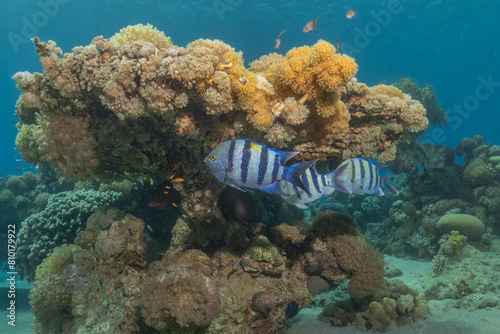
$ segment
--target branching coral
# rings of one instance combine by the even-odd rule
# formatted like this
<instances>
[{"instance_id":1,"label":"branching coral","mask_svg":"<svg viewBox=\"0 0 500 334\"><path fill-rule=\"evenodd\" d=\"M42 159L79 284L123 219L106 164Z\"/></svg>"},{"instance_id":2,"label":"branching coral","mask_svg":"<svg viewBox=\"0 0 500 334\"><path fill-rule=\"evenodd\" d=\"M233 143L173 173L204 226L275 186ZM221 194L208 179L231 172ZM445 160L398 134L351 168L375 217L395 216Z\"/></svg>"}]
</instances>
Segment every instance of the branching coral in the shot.
<instances>
[{"instance_id":1,"label":"branching coral","mask_svg":"<svg viewBox=\"0 0 500 334\"><path fill-rule=\"evenodd\" d=\"M18 271L21 277L28 276L29 281L33 280L36 266L49 254L51 250L65 243L71 242L83 227L81 222L87 219L97 207L116 202L122 195L113 191L105 192L79 190L74 192L63 192L49 197L47 207L39 213L31 215L23 221L17 237L16 248L18 263Z\"/></svg>"}]
</instances>

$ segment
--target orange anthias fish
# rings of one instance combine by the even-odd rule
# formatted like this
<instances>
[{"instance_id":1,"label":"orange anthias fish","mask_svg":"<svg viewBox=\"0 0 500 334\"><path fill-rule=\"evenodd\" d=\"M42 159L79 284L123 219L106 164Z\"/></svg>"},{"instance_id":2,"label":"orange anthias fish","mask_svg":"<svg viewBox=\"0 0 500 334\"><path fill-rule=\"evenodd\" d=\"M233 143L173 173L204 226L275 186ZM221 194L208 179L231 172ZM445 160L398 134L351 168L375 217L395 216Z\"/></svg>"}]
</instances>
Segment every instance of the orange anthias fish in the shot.
<instances>
[{"instance_id":1,"label":"orange anthias fish","mask_svg":"<svg viewBox=\"0 0 500 334\"><path fill-rule=\"evenodd\" d=\"M316 24L316 21L319 17L315 19L311 21L310 21L304 26L303 31L305 33L310 33L314 28L319 29Z\"/></svg>"},{"instance_id":2,"label":"orange anthias fish","mask_svg":"<svg viewBox=\"0 0 500 334\"><path fill-rule=\"evenodd\" d=\"M279 49L281 44L281 35L287 30L283 30L278 36L275 41L274 49L275 47L275 49Z\"/></svg>"},{"instance_id":3,"label":"orange anthias fish","mask_svg":"<svg viewBox=\"0 0 500 334\"><path fill-rule=\"evenodd\" d=\"M348 10L347 14L346 15L347 18L349 19L353 18L356 14L357 11L352 10Z\"/></svg>"},{"instance_id":4,"label":"orange anthias fish","mask_svg":"<svg viewBox=\"0 0 500 334\"><path fill-rule=\"evenodd\" d=\"M178 191L171 189L171 185L170 181L165 181L158 186L154 191L148 203L148 207L160 207L165 206L176 203L176 202L180 202L180 195Z\"/></svg>"}]
</instances>

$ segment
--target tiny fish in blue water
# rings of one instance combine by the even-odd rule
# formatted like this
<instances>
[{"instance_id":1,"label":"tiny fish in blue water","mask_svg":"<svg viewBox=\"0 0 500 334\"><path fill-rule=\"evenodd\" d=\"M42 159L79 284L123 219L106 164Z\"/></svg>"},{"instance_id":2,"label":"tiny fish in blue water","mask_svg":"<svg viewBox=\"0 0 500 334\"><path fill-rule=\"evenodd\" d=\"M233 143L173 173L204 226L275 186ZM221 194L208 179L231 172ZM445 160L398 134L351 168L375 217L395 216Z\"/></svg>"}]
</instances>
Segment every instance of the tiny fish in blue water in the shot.
<instances>
[{"instance_id":1,"label":"tiny fish in blue water","mask_svg":"<svg viewBox=\"0 0 500 334\"><path fill-rule=\"evenodd\" d=\"M107 246L104 247L104 252L108 251L107 250Z\"/></svg>"},{"instance_id":2,"label":"tiny fish in blue water","mask_svg":"<svg viewBox=\"0 0 500 334\"><path fill-rule=\"evenodd\" d=\"M224 142L220 144L207 155L204 160L206 164L212 173L217 179L226 184L241 190L241 187L253 188L274 194L279 194L279 185L277 181L285 180L307 192L309 191L301 181L300 176L303 172L318 160L314 160L295 164L289 167L284 166L285 163L299 153L295 152L287 152L276 150L267 146L248 139L237 139Z\"/></svg>"},{"instance_id":3,"label":"tiny fish in blue water","mask_svg":"<svg viewBox=\"0 0 500 334\"><path fill-rule=\"evenodd\" d=\"M236 272L236 269L234 269L234 265L235 265L243 260L245 258L241 258L239 259L238 259L231 263L231 270L232 268L233 272Z\"/></svg>"},{"instance_id":4,"label":"tiny fish in blue water","mask_svg":"<svg viewBox=\"0 0 500 334\"><path fill-rule=\"evenodd\" d=\"M384 196L381 186L397 196L398 191L388 184L389 174L382 178L378 173L380 167L365 160L360 158L352 158L343 162L338 168L347 165L347 169L343 179L342 182L345 187L344 189L338 189L350 194L352 193L361 195L366 194L377 196Z\"/></svg>"}]
</instances>

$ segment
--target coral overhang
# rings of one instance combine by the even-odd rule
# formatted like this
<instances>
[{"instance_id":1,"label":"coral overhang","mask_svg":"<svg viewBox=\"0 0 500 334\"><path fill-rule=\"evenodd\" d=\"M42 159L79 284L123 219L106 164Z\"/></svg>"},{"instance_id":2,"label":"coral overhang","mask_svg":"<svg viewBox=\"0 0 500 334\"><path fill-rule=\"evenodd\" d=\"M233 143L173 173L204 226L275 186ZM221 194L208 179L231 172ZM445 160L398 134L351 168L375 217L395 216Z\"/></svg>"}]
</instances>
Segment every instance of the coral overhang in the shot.
<instances>
[{"instance_id":1,"label":"coral overhang","mask_svg":"<svg viewBox=\"0 0 500 334\"><path fill-rule=\"evenodd\" d=\"M209 148L222 139L246 137L282 148L301 152L298 158L343 159L354 156L390 161L395 156L395 142L403 138L407 132L417 132L426 128L428 123L423 106L395 88L372 90L355 80L357 66L353 58L341 54L328 42L321 40L311 47L305 46L292 49L284 56L274 54L262 57L245 69L241 52L218 40L196 40L185 47L173 46L169 39L151 25L125 28L111 39L96 37L89 46L73 48L73 52L64 54L53 41L45 42L34 39L44 74L23 72L13 76L21 93L16 110L19 132L16 141L20 154L29 162L47 161L63 176L112 180L141 177L154 178L166 175L179 160L196 166Z\"/></svg>"}]
</instances>

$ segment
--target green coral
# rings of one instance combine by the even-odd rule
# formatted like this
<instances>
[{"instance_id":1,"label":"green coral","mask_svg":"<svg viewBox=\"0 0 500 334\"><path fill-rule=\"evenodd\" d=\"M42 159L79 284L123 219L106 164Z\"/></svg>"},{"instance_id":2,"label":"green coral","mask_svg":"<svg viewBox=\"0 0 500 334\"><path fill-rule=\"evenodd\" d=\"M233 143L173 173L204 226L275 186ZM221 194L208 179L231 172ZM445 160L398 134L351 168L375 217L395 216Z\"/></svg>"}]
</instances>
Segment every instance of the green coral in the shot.
<instances>
[{"instance_id":1,"label":"green coral","mask_svg":"<svg viewBox=\"0 0 500 334\"><path fill-rule=\"evenodd\" d=\"M257 261L261 261L270 262L278 255L278 248L273 244L264 236L261 235L256 237L252 240L252 244L245 253L244 255Z\"/></svg>"},{"instance_id":2,"label":"green coral","mask_svg":"<svg viewBox=\"0 0 500 334\"><path fill-rule=\"evenodd\" d=\"M448 125L448 119L444 110L438 106L436 98L435 93L432 89L433 88L430 84L423 88L418 88L418 85L409 78L402 78L398 83L394 83L393 86L399 88L402 92L410 95L414 99L420 101L427 111L426 115L432 125L436 125L440 126L444 125Z\"/></svg>"},{"instance_id":3,"label":"green coral","mask_svg":"<svg viewBox=\"0 0 500 334\"><path fill-rule=\"evenodd\" d=\"M451 231L451 235L448 239L450 246L452 249L454 254L457 254L466 244L466 237L460 234L459 231Z\"/></svg>"},{"instance_id":4,"label":"green coral","mask_svg":"<svg viewBox=\"0 0 500 334\"><path fill-rule=\"evenodd\" d=\"M44 259L42 263L36 268L35 280L39 281L48 278L50 274L61 275L63 270L68 264L72 263L74 254L81 250L81 247L73 244L63 244L63 245L53 250L48 257Z\"/></svg>"},{"instance_id":5,"label":"green coral","mask_svg":"<svg viewBox=\"0 0 500 334\"><path fill-rule=\"evenodd\" d=\"M16 243L16 248L18 264L18 271L21 276L29 276L28 280L32 281L35 269L50 252L54 248L66 243L72 242L80 230L84 228L86 219L99 207L112 204L121 199L122 194L110 191L106 192L101 192L93 190L77 190L58 193L49 197L46 208L41 212L31 215L22 222Z\"/></svg>"}]
</instances>

